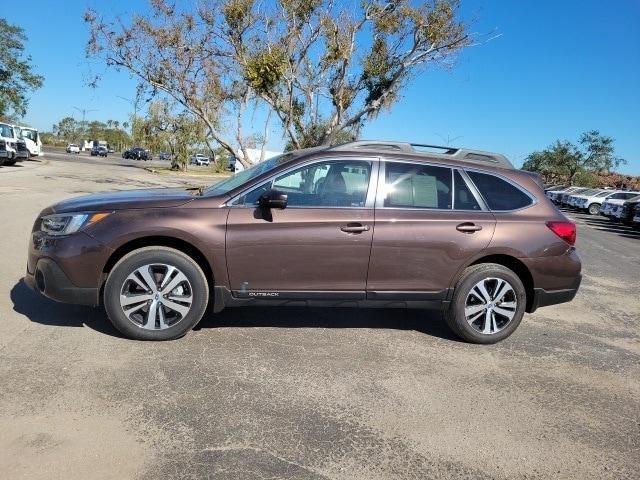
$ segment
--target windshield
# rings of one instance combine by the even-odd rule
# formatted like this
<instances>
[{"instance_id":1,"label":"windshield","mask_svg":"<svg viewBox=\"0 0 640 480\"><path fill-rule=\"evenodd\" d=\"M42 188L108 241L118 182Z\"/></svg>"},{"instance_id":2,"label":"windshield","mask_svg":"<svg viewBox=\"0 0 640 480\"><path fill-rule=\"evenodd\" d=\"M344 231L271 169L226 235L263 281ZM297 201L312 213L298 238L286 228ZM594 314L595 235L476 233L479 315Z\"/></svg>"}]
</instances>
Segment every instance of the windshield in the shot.
<instances>
[{"instance_id":1,"label":"windshield","mask_svg":"<svg viewBox=\"0 0 640 480\"><path fill-rule=\"evenodd\" d=\"M600 193L595 196L597 197L602 197L607 196L612 194L614 192L608 191L603 191L605 192L600 192Z\"/></svg>"},{"instance_id":2,"label":"windshield","mask_svg":"<svg viewBox=\"0 0 640 480\"><path fill-rule=\"evenodd\" d=\"M0 136L9 138L13 138L13 129L8 125L4 124L0 124Z\"/></svg>"},{"instance_id":3,"label":"windshield","mask_svg":"<svg viewBox=\"0 0 640 480\"><path fill-rule=\"evenodd\" d=\"M263 174L290 160L292 156L290 152L261 162L247 169L240 172L226 180L213 185L204 190L203 194L212 195L222 195Z\"/></svg>"}]
</instances>

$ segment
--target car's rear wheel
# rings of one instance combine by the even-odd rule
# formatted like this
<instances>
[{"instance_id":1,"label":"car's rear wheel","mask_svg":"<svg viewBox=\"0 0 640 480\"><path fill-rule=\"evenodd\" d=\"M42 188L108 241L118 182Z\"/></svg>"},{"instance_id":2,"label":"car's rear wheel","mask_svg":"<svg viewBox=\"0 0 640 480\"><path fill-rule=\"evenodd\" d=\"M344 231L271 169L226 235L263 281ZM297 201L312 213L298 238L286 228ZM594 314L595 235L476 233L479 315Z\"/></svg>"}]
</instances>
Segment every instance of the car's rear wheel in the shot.
<instances>
[{"instance_id":1,"label":"car's rear wheel","mask_svg":"<svg viewBox=\"0 0 640 480\"><path fill-rule=\"evenodd\" d=\"M597 215L599 214L601 205L597 203L592 203L588 208L588 210L589 214L593 215Z\"/></svg>"},{"instance_id":2,"label":"car's rear wheel","mask_svg":"<svg viewBox=\"0 0 640 480\"><path fill-rule=\"evenodd\" d=\"M445 319L450 328L461 338L472 343L489 344L498 342L506 338L514 332L520 323L524 314L526 303L526 293L521 280L513 271L499 264L488 263L471 266L464 271L455 288L453 298L448 309L445 313Z\"/></svg>"},{"instance_id":3,"label":"car's rear wheel","mask_svg":"<svg viewBox=\"0 0 640 480\"><path fill-rule=\"evenodd\" d=\"M128 254L118 261L109 274L104 289L104 303L108 316L115 327L127 337L142 340L169 340L181 337L194 327L201 319L207 307L209 292L207 280L201 268L192 258L177 250L165 247L145 247Z\"/></svg>"}]
</instances>

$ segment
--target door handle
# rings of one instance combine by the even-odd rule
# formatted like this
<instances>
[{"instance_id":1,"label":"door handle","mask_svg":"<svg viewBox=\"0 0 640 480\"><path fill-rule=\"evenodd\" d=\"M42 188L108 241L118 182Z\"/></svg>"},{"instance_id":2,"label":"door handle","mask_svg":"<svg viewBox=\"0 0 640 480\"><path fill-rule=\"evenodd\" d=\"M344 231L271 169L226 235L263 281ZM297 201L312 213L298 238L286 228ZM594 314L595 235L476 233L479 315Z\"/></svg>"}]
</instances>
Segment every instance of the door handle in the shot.
<instances>
[{"instance_id":1,"label":"door handle","mask_svg":"<svg viewBox=\"0 0 640 480\"><path fill-rule=\"evenodd\" d=\"M469 222L465 222L456 226L457 230L464 233L471 234L477 231L482 230L482 226L476 225L473 223Z\"/></svg>"},{"instance_id":2,"label":"door handle","mask_svg":"<svg viewBox=\"0 0 640 480\"><path fill-rule=\"evenodd\" d=\"M363 225L359 223L350 223L346 225L341 227L340 228L341 231L347 233L360 233L371 230L369 225Z\"/></svg>"}]
</instances>

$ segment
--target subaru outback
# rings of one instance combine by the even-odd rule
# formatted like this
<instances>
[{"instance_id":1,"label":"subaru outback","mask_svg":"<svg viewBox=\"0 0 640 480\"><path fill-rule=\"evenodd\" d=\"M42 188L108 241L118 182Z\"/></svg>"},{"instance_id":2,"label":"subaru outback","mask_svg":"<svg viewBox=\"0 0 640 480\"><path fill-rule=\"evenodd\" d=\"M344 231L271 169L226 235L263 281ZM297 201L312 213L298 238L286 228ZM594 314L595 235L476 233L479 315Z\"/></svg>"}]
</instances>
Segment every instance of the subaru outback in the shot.
<instances>
[{"instance_id":1,"label":"subaru outback","mask_svg":"<svg viewBox=\"0 0 640 480\"><path fill-rule=\"evenodd\" d=\"M63 201L42 211L34 223L29 249L25 283L53 300L104 307L113 325L127 337L144 340L168 340L183 336L199 322L209 307L214 314L226 307L252 305L339 306L440 309L450 328L465 341L490 344L508 337L519 325L525 312L574 299L580 283L581 262L575 250L576 228L545 195L536 175L515 169L503 155L460 148L440 147L394 142L360 141L337 146L294 151L262 162L208 188L171 188L95 194Z\"/></svg>"}]
</instances>

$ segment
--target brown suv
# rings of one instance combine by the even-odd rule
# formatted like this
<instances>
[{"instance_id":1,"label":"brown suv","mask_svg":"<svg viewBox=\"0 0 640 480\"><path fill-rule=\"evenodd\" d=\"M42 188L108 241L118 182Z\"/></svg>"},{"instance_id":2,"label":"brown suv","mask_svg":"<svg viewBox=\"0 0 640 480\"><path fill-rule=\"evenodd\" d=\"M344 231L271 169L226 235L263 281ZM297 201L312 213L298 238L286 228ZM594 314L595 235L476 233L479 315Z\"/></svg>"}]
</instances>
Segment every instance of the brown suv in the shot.
<instances>
[{"instance_id":1,"label":"brown suv","mask_svg":"<svg viewBox=\"0 0 640 480\"><path fill-rule=\"evenodd\" d=\"M263 162L209 188L124 191L69 199L44 210L35 222L30 243L26 282L53 300L91 305L103 304L112 323L127 337L149 340L175 339L198 324L210 302L214 313L228 306L262 305L355 306L441 308L450 327L467 342L491 343L504 339L516 329L526 311L571 300L579 288L581 264L574 247L576 228L546 197L535 175L515 169L501 154L392 142L361 142L292 152Z\"/></svg>"}]
</instances>

